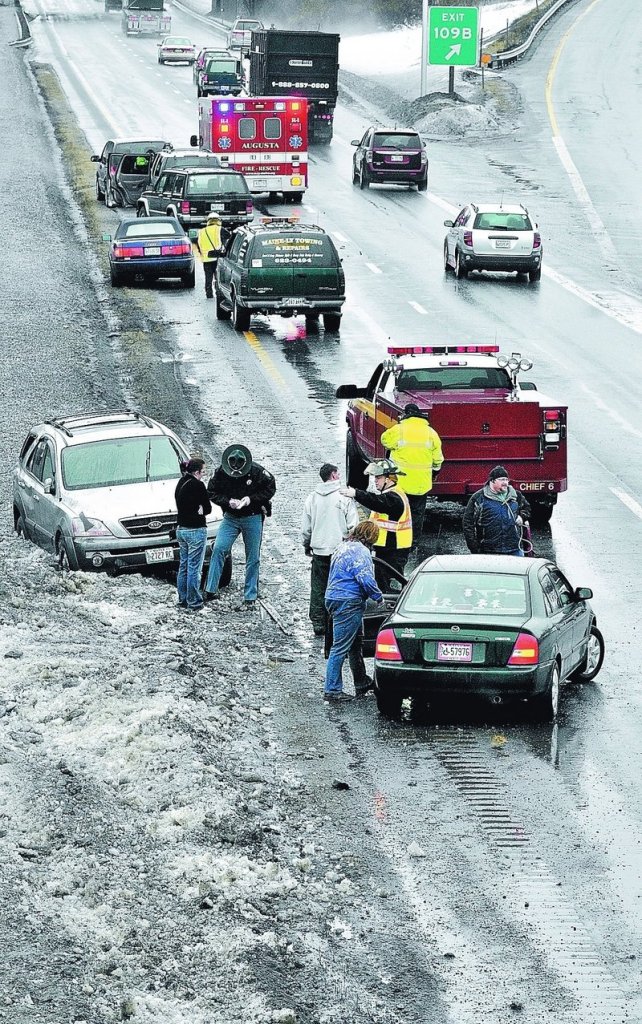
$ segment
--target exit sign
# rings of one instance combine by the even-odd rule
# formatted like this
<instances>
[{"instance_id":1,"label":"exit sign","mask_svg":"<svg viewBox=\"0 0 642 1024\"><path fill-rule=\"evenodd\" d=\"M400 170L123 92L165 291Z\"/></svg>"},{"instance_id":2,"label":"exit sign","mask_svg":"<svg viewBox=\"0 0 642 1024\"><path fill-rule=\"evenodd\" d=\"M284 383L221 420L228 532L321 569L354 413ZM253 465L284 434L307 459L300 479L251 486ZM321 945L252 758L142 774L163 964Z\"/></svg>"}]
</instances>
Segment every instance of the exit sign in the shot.
<instances>
[{"instance_id":1,"label":"exit sign","mask_svg":"<svg viewBox=\"0 0 642 1024\"><path fill-rule=\"evenodd\" d=\"M478 62L479 9L475 7L429 7L428 55L428 63L434 65L476 66Z\"/></svg>"}]
</instances>

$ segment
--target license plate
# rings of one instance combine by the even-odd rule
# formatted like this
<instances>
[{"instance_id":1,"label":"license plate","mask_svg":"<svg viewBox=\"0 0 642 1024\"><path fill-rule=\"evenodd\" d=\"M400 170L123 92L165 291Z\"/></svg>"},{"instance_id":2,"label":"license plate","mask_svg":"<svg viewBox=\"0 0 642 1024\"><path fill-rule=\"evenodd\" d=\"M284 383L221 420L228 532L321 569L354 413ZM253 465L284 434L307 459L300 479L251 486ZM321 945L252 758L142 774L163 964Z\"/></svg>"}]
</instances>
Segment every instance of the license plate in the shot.
<instances>
[{"instance_id":1,"label":"license plate","mask_svg":"<svg viewBox=\"0 0 642 1024\"><path fill-rule=\"evenodd\" d=\"M284 300L284 304L290 306L297 306L301 304L307 303L306 299L302 297L296 298L287 298Z\"/></svg>"},{"instance_id":2,"label":"license plate","mask_svg":"<svg viewBox=\"0 0 642 1024\"><path fill-rule=\"evenodd\" d=\"M270 188L266 179L255 179L253 183L254 188L264 190L266 191Z\"/></svg>"},{"instance_id":3,"label":"license plate","mask_svg":"<svg viewBox=\"0 0 642 1024\"><path fill-rule=\"evenodd\" d=\"M212 203L211 202L210 207L211 210L222 211L226 208L224 203Z\"/></svg>"},{"instance_id":4,"label":"license plate","mask_svg":"<svg viewBox=\"0 0 642 1024\"><path fill-rule=\"evenodd\" d=\"M438 661L459 662L472 662L472 643L460 643L438 642L437 657Z\"/></svg>"},{"instance_id":5,"label":"license plate","mask_svg":"<svg viewBox=\"0 0 642 1024\"><path fill-rule=\"evenodd\" d=\"M393 162L403 162L404 158L403 155L391 155L390 157L390 161Z\"/></svg>"},{"instance_id":6,"label":"license plate","mask_svg":"<svg viewBox=\"0 0 642 1024\"><path fill-rule=\"evenodd\" d=\"M144 251L145 256L159 256L161 253L161 247L146 247Z\"/></svg>"},{"instance_id":7,"label":"license plate","mask_svg":"<svg viewBox=\"0 0 642 1024\"><path fill-rule=\"evenodd\" d=\"M500 240L496 241L496 248L499 249L509 249L510 247L510 242L507 240Z\"/></svg>"},{"instance_id":8,"label":"license plate","mask_svg":"<svg viewBox=\"0 0 642 1024\"><path fill-rule=\"evenodd\" d=\"M174 550L170 547L165 548L154 548L145 552L146 562L150 564L162 562L173 561L174 559Z\"/></svg>"}]
</instances>

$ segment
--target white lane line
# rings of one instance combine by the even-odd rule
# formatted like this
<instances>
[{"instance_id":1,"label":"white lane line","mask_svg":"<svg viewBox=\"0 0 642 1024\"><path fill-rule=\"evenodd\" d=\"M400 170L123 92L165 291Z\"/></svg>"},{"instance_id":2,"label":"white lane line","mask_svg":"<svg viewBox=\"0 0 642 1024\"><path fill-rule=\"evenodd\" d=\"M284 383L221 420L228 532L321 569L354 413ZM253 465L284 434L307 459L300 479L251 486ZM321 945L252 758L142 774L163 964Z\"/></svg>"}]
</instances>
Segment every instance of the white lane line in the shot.
<instances>
[{"instance_id":1,"label":"white lane line","mask_svg":"<svg viewBox=\"0 0 642 1024\"><path fill-rule=\"evenodd\" d=\"M612 493L640 519L642 519L642 506L633 498L625 492L619 490L611 487L610 489Z\"/></svg>"},{"instance_id":2,"label":"white lane line","mask_svg":"<svg viewBox=\"0 0 642 1024\"><path fill-rule=\"evenodd\" d=\"M427 315L428 312L423 306L416 302L411 300L408 300L409 305L418 313L422 315Z\"/></svg>"},{"instance_id":3,"label":"white lane line","mask_svg":"<svg viewBox=\"0 0 642 1024\"><path fill-rule=\"evenodd\" d=\"M392 339L383 329L380 324L361 307L348 304L348 308L351 314L361 321L367 329L370 338L386 345L392 344Z\"/></svg>"},{"instance_id":4,"label":"white lane line","mask_svg":"<svg viewBox=\"0 0 642 1024\"><path fill-rule=\"evenodd\" d=\"M553 136L552 140L561 162L568 176L580 204L583 208L594 236L605 260L611 263L617 267L619 262L616 250L604 224L592 201L588 191L562 137L558 136Z\"/></svg>"},{"instance_id":5,"label":"white lane line","mask_svg":"<svg viewBox=\"0 0 642 1024\"><path fill-rule=\"evenodd\" d=\"M332 234L335 239L342 243L348 243L348 240L344 235L337 231L333 231Z\"/></svg>"},{"instance_id":6,"label":"white lane line","mask_svg":"<svg viewBox=\"0 0 642 1024\"><path fill-rule=\"evenodd\" d=\"M377 266L375 264L369 263L368 262L364 265L375 275L382 274L382 270Z\"/></svg>"}]
</instances>

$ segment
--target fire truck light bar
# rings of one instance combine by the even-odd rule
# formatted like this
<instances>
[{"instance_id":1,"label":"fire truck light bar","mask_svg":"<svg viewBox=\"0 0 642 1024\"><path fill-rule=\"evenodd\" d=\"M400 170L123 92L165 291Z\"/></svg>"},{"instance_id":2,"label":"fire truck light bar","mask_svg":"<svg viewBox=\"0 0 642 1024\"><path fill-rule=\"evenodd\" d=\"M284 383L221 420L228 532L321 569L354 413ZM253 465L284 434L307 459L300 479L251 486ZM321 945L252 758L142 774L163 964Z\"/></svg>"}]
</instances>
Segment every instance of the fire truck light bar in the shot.
<instances>
[{"instance_id":1,"label":"fire truck light bar","mask_svg":"<svg viewBox=\"0 0 642 1024\"><path fill-rule=\"evenodd\" d=\"M493 345L480 346L472 345L463 345L459 346L406 346L402 347L390 346L387 350L389 354L394 355L417 354L444 354L457 353L488 354L500 352L499 346Z\"/></svg>"},{"instance_id":2,"label":"fire truck light bar","mask_svg":"<svg viewBox=\"0 0 642 1024\"><path fill-rule=\"evenodd\" d=\"M299 216L283 217L272 217L266 216L259 219L262 224L276 224L280 223L295 224L299 222L300 218Z\"/></svg>"}]
</instances>

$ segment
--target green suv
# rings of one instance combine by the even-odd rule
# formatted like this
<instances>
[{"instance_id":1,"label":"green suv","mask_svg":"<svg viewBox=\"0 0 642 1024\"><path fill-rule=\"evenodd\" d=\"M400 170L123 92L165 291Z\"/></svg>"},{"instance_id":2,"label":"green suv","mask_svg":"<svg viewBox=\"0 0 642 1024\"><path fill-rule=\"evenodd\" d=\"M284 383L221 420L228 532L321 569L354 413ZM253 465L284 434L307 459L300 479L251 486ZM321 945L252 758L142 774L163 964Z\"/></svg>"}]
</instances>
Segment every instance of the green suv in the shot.
<instances>
[{"instance_id":1,"label":"green suv","mask_svg":"<svg viewBox=\"0 0 642 1024\"><path fill-rule=\"evenodd\" d=\"M291 316L303 313L310 324L322 314L326 331L339 331L345 294L345 277L335 245L329 235L320 226L300 223L294 218L265 218L262 223L242 226L236 231L226 255L218 260L215 282L217 318L221 320L232 318L236 330L249 330L251 314Z\"/></svg>"}]
</instances>

